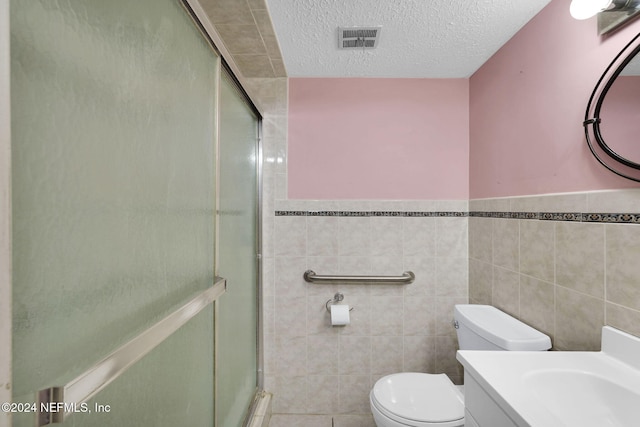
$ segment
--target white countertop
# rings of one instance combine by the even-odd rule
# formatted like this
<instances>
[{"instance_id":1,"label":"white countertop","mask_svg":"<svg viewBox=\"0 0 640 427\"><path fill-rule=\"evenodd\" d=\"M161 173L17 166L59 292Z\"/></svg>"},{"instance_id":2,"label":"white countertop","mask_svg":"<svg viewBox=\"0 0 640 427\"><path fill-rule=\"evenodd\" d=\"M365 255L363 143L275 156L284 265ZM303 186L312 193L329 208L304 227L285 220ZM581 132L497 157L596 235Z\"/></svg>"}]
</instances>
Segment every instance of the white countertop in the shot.
<instances>
[{"instance_id":1,"label":"white countertop","mask_svg":"<svg viewBox=\"0 0 640 427\"><path fill-rule=\"evenodd\" d=\"M476 351L462 350L458 352L457 358L465 368L465 375L471 375L512 420L520 426L545 427L576 426L584 427L631 426L640 426L640 351L640 339L605 326L603 334L603 352L573 352L559 351L537 352Z\"/></svg>"}]
</instances>

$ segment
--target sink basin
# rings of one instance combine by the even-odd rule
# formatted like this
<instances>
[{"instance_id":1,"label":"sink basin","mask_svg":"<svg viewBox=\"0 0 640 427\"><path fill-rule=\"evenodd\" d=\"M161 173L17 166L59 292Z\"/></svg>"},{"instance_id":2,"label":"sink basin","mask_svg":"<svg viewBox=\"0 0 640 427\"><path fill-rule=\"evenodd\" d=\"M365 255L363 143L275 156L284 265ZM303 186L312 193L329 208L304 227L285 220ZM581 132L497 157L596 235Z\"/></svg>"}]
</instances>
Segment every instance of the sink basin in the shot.
<instances>
[{"instance_id":1,"label":"sink basin","mask_svg":"<svg viewBox=\"0 0 640 427\"><path fill-rule=\"evenodd\" d=\"M482 427L494 427L498 425L524 427L631 427L640 426L640 338L606 326L602 335L602 352L574 351L522 352L471 351L467 350L458 351L457 358L465 368L465 383L473 384L474 390L481 390L490 398L484 402L495 402L508 421L504 424L478 423ZM473 405L470 389L465 391L465 404L470 411Z\"/></svg>"},{"instance_id":2,"label":"sink basin","mask_svg":"<svg viewBox=\"0 0 640 427\"><path fill-rule=\"evenodd\" d=\"M565 425L596 425L604 427L609 426L630 426L637 425L640 421L640 393L629 388L620 385L603 376L591 372L574 370L549 369L533 371L522 376L524 385L539 403L547 409Z\"/></svg>"}]
</instances>

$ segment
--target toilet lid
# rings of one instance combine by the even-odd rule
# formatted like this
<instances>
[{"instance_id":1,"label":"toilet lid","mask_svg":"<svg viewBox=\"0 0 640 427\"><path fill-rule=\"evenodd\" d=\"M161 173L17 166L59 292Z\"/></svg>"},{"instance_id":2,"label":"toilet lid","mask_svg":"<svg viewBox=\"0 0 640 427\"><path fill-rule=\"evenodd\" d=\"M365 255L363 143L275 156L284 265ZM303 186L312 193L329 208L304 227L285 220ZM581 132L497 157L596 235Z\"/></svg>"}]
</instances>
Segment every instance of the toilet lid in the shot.
<instances>
[{"instance_id":1,"label":"toilet lid","mask_svg":"<svg viewBox=\"0 0 640 427\"><path fill-rule=\"evenodd\" d=\"M384 377L377 381L373 388L372 395L379 404L392 414L401 418L409 420L437 423L442 423L462 419L464 415L464 402L461 394L445 374L400 373Z\"/></svg>"}]
</instances>

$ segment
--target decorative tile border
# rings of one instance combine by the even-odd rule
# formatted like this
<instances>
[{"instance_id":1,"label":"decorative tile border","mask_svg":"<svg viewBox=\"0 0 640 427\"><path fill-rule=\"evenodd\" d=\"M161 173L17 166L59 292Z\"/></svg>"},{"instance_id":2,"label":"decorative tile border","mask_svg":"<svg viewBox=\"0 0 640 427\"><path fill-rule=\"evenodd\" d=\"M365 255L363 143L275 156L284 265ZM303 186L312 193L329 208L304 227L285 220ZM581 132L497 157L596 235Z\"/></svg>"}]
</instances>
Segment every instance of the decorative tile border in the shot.
<instances>
[{"instance_id":1,"label":"decorative tile border","mask_svg":"<svg viewBox=\"0 0 640 427\"><path fill-rule=\"evenodd\" d=\"M466 217L470 214L467 212L441 211L434 212L430 211L346 211L289 211L275 210L275 216L286 216L337 217Z\"/></svg>"},{"instance_id":2,"label":"decorative tile border","mask_svg":"<svg viewBox=\"0 0 640 427\"><path fill-rule=\"evenodd\" d=\"M477 211L468 212L470 217L496 218L507 219L539 219L540 214L535 212L491 212Z\"/></svg>"},{"instance_id":3,"label":"decorative tile border","mask_svg":"<svg viewBox=\"0 0 640 427\"><path fill-rule=\"evenodd\" d=\"M468 212L442 211L333 211L275 210L275 216L296 216L319 217L473 217L488 218L511 219L524 219L550 221L584 222L595 223L617 223L640 224L640 213L591 213L569 212L496 212L474 211Z\"/></svg>"},{"instance_id":4,"label":"decorative tile border","mask_svg":"<svg viewBox=\"0 0 640 427\"><path fill-rule=\"evenodd\" d=\"M625 223L640 224L640 214L636 213L591 213L587 214L583 214L583 222L596 222L619 223Z\"/></svg>"},{"instance_id":5,"label":"decorative tile border","mask_svg":"<svg viewBox=\"0 0 640 427\"><path fill-rule=\"evenodd\" d=\"M573 221L582 222L583 218L583 213L551 213L545 212L539 214L539 220L562 221Z\"/></svg>"},{"instance_id":6,"label":"decorative tile border","mask_svg":"<svg viewBox=\"0 0 640 427\"><path fill-rule=\"evenodd\" d=\"M468 214L471 217L514 219L533 219L551 221L558 221L608 223L619 223L640 224L640 214L636 213L588 213L554 212L487 212L473 211Z\"/></svg>"}]
</instances>

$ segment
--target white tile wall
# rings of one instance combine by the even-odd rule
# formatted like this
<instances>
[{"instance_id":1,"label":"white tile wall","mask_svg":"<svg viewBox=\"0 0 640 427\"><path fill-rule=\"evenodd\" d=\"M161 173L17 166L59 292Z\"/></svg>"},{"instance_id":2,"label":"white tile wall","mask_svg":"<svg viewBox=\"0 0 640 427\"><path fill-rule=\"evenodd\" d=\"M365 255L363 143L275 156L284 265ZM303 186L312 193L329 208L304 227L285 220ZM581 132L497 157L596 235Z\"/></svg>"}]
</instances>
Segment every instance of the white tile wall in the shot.
<instances>
[{"instance_id":1,"label":"white tile wall","mask_svg":"<svg viewBox=\"0 0 640 427\"><path fill-rule=\"evenodd\" d=\"M640 224L630 224L471 217L469 221L469 282L470 302L494 305L549 334L557 350L599 350L602 325L610 325L640 336L640 263ZM470 200L470 211L519 212L616 213L640 213L640 189L631 189L510 198Z\"/></svg>"},{"instance_id":2,"label":"white tile wall","mask_svg":"<svg viewBox=\"0 0 640 427\"><path fill-rule=\"evenodd\" d=\"M274 324L266 327L267 365L267 389L274 392L273 412L285 414L369 414L368 394L373 383L382 376L400 371L446 372L456 381L461 381L461 370L455 359L456 342L451 320L454 304L468 302L467 239L468 217L346 217L274 216L273 285L268 297L266 318ZM414 211L427 207L431 212L439 207L466 210L466 203L452 202L448 204L432 202L418 204L409 202L275 201L276 210L388 210ZM309 268L320 274L395 275L411 269L416 275L416 281L409 285L330 285L305 283L302 273ZM344 302L354 307L350 326L332 327L324 304L338 291L345 295Z\"/></svg>"}]
</instances>

